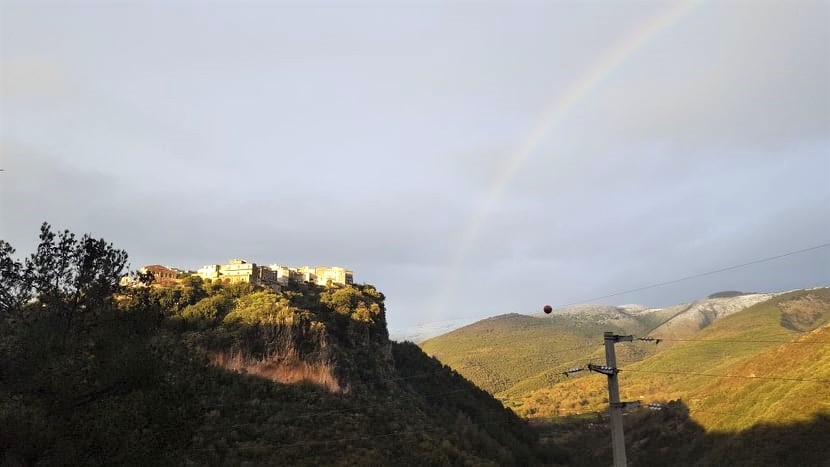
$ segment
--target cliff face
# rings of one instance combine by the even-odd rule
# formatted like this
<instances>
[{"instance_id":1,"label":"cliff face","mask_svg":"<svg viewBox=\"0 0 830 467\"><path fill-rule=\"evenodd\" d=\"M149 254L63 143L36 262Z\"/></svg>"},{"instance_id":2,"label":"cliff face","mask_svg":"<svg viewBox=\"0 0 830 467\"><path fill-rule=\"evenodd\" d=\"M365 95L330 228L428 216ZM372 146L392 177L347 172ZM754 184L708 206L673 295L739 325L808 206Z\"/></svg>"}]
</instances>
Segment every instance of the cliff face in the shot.
<instances>
[{"instance_id":1,"label":"cliff face","mask_svg":"<svg viewBox=\"0 0 830 467\"><path fill-rule=\"evenodd\" d=\"M221 326L199 333L198 343L214 364L233 371L261 376L282 383L309 382L336 393L348 393L362 388L386 374L394 372L385 318L384 297L372 287L365 285L328 289L311 286L303 286L279 295L263 292L240 298L233 311L225 316Z\"/></svg>"},{"instance_id":2,"label":"cliff face","mask_svg":"<svg viewBox=\"0 0 830 467\"><path fill-rule=\"evenodd\" d=\"M290 384L304 382L314 384L334 393L349 393L349 387L342 382L335 374L335 369L329 362L319 361L307 361L295 356L273 356L262 359L255 359L245 356L241 353L220 351L216 352L208 352L211 362L216 365L235 372L260 376L277 382Z\"/></svg>"},{"instance_id":3,"label":"cliff face","mask_svg":"<svg viewBox=\"0 0 830 467\"><path fill-rule=\"evenodd\" d=\"M235 327L237 338L227 346L216 346L206 352L214 364L233 371L261 376L277 382L288 383L308 382L337 393L348 392L347 378L337 374L332 342L325 328L307 320L292 320L291 322L275 323L254 323Z\"/></svg>"}]
</instances>

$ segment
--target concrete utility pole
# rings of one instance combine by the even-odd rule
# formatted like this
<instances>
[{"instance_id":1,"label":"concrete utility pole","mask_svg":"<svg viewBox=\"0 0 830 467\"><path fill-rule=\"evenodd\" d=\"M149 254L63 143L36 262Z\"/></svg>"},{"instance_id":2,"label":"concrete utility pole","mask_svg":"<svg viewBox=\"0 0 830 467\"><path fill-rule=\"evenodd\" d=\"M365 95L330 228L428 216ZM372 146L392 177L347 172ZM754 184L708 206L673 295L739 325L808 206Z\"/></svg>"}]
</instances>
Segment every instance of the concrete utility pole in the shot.
<instances>
[{"instance_id":1,"label":"concrete utility pole","mask_svg":"<svg viewBox=\"0 0 830 467\"><path fill-rule=\"evenodd\" d=\"M624 336L616 335L611 332L604 332L604 338L606 357L606 366L592 365L588 366L589 370L605 374L608 378L609 401L610 405L609 411L610 415L612 441L613 463L613 467L626 467L627 465L623 430L622 415L622 409L627 406L632 405L639 405L636 403L621 403L619 396L619 385L617 375L619 371L616 367L616 358L614 345L619 342L633 341L633 336Z\"/></svg>"},{"instance_id":2,"label":"concrete utility pole","mask_svg":"<svg viewBox=\"0 0 830 467\"><path fill-rule=\"evenodd\" d=\"M615 343L622 341L632 341L634 336L621 336L615 335L611 332L605 332L604 336L606 359L606 365L614 370L608 376L608 382L610 409L610 416L614 467L627 467L623 428L622 411L619 394L618 371L616 367Z\"/></svg>"}]
</instances>

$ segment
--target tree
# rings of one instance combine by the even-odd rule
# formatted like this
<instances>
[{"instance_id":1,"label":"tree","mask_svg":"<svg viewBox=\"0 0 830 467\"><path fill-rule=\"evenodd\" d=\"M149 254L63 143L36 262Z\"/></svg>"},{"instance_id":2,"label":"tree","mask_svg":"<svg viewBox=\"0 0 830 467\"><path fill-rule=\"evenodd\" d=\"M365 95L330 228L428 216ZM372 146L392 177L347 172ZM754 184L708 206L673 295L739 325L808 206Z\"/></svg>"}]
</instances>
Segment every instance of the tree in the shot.
<instances>
[{"instance_id":1,"label":"tree","mask_svg":"<svg viewBox=\"0 0 830 467\"><path fill-rule=\"evenodd\" d=\"M23 264L11 256L15 253L15 249L7 242L0 240L0 312L6 312L21 308L31 297L31 287L25 274Z\"/></svg>"},{"instance_id":2,"label":"tree","mask_svg":"<svg viewBox=\"0 0 830 467\"><path fill-rule=\"evenodd\" d=\"M0 241L0 304L2 311L20 310L34 298L41 304L41 308L71 323L77 312L92 312L111 299L114 293L120 289L119 282L125 271L127 263L127 253L100 239L96 239L87 234L79 239L67 230L55 233L45 221L40 228L40 242L35 252L22 263L11 257L15 251L6 241Z\"/></svg>"}]
</instances>

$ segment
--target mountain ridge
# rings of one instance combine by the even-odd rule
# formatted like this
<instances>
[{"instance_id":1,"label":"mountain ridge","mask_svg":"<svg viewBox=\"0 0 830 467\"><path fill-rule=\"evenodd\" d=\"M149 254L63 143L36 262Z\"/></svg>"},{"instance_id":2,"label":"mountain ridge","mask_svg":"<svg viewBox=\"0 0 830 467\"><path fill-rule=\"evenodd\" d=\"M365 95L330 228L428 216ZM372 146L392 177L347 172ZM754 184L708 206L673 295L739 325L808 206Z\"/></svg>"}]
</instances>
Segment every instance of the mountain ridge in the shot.
<instances>
[{"instance_id":1,"label":"mountain ridge","mask_svg":"<svg viewBox=\"0 0 830 467\"><path fill-rule=\"evenodd\" d=\"M605 305L582 305L569 307L562 312L555 311L549 315L501 315L497 321L483 320L421 343L424 350L467 376L523 415L537 415L538 409L529 412L523 401L540 390L567 380L561 373L569 367L604 361L601 337L603 332L610 331L620 334L648 335L664 339L659 345L619 345L617 351L619 362L628 363L643 361L668 349L681 345L684 339L691 338L723 320L779 297L825 289L812 288L793 292L738 294L728 297L707 298L665 308L646 308L640 305L613 306ZM817 323L814 311L792 310L792 323ZM593 392L601 399L605 390L598 388ZM488 323L500 325L487 331ZM546 344L535 346L530 344L535 340Z\"/></svg>"}]
</instances>

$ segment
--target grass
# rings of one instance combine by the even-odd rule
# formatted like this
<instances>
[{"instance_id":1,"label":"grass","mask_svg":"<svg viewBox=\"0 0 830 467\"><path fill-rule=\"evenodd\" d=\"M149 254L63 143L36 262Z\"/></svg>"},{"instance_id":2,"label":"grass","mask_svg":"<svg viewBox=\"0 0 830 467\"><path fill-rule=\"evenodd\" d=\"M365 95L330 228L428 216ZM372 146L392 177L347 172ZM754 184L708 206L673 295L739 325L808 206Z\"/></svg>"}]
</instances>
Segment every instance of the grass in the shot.
<instances>
[{"instance_id":1,"label":"grass","mask_svg":"<svg viewBox=\"0 0 830 467\"><path fill-rule=\"evenodd\" d=\"M492 393L504 391L519 382L539 375L554 367L559 368L571 363L580 355L584 355L586 350L593 342L588 339L560 329L554 322L525 315L512 314L492 318L478 322L421 344L424 351L460 372L480 387Z\"/></svg>"},{"instance_id":2,"label":"grass","mask_svg":"<svg viewBox=\"0 0 830 467\"><path fill-rule=\"evenodd\" d=\"M695 336L696 342L681 343L636 363L625 365L625 358L618 366L629 371L619 374L622 400L663 401L681 399L690 406L692 417L708 430L735 431L763 422L802 421L820 412L830 410L830 384L801 381L784 381L759 377L830 380L830 325L825 324L830 316L830 289L792 291L718 321ZM557 383L547 388L526 393L512 405L520 414L531 417L548 417L602 410L607 406L606 380L598 374ZM788 328L781 316L791 309L807 309L815 330L803 333ZM704 376L706 375L748 376L748 378ZM726 342L698 342L703 340L730 341Z\"/></svg>"},{"instance_id":3,"label":"grass","mask_svg":"<svg viewBox=\"0 0 830 467\"><path fill-rule=\"evenodd\" d=\"M590 361L599 362L605 360L602 348L602 334L605 330L620 333L642 333L656 325L663 316L658 313L630 320L625 326L592 322L586 319L576 320L563 316L544 316L540 317L515 314L504 315L486 319L438 337L428 340L421 344L424 351L460 372L480 387L495 395L508 405L515 406L521 396L536 390L548 387L566 379L561 373L572 366L583 366ZM621 350L621 357L629 361L641 360L661 349L644 346L630 346Z\"/></svg>"}]
</instances>

